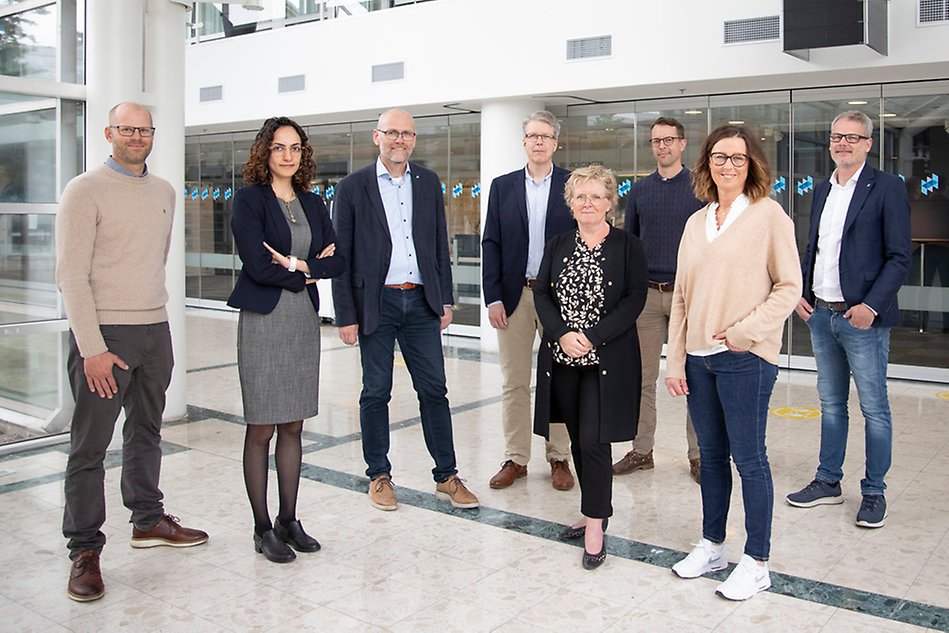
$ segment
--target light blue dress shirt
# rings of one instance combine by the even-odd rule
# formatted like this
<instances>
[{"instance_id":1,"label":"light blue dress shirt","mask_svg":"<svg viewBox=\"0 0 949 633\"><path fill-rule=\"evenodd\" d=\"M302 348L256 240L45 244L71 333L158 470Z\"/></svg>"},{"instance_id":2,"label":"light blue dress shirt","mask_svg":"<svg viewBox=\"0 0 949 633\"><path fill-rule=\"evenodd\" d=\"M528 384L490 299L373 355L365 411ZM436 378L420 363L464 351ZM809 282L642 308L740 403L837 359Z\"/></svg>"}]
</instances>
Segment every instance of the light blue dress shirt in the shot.
<instances>
[{"instance_id":1,"label":"light blue dress shirt","mask_svg":"<svg viewBox=\"0 0 949 633\"><path fill-rule=\"evenodd\" d=\"M136 177L143 177L147 175L147 165L143 167L143 173L140 175L132 172L120 164L110 155L106 161L106 165L115 171L127 176Z\"/></svg>"},{"instance_id":2,"label":"light blue dress shirt","mask_svg":"<svg viewBox=\"0 0 949 633\"><path fill-rule=\"evenodd\" d=\"M529 244L526 277L530 279L536 278L542 260L545 243L545 231L546 219L553 169L547 175L538 185L534 180L525 166L525 183L529 230Z\"/></svg>"},{"instance_id":3,"label":"light blue dress shirt","mask_svg":"<svg viewBox=\"0 0 949 633\"><path fill-rule=\"evenodd\" d=\"M399 179L393 179L380 159L376 163L377 182L384 207L392 246L392 251L385 284L400 284L408 282L419 284L424 283L419 270L412 228L413 210L412 179L411 168L407 165L405 174Z\"/></svg>"}]
</instances>

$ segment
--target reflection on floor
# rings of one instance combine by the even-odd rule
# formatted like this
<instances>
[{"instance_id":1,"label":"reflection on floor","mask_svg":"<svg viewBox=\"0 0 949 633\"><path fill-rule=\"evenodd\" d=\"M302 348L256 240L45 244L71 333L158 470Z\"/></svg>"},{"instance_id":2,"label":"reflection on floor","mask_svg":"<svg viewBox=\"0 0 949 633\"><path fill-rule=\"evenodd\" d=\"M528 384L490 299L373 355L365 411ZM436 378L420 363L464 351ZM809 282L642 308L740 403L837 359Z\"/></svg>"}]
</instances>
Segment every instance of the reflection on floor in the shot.
<instances>
[{"instance_id":1,"label":"reflection on floor","mask_svg":"<svg viewBox=\"0 0 949 633\"><path fill-rule=\"evenodd\" d=\"M168 511L212 534L208 545L186 550L129 548L129 520L118 490L119 442L107 460L108 539L102 558L107 596L86 605L70 601L64 592L69 568L61 535L63 446L0 458L0 623L8 631L248 631L252 630L383 631L892 631L949 630L949 510L941 496L949 487L949 386L895 381L889 386L895 421L894 464L888 479L889 518L883 530L865 530L854 526L863 466L862 422L853 424L844 480L845 504L801 510L783 504L783 494L810 481L816 464L819 422L804 409L818 407L813 374L781 372L773 400L768 441L776 489L772 560L773 589L745 603L726 602L713 593L723 574L684 582L668 570L700 535L700 489L690 480L684 433L684 403L661 395L655 469L616 478L607 562L594 573L581 569L579 547L556 541L557 530L578 517L579 491L557 492L551 487L540 441L536 442L529 475L506 490L490 490L486 483L503 459L497 360L465 341L447 340L446 357L460 475L481 498L480 510L456 510L435 499L413 391L403 366L398 367L391 412L393 473L401 508L383 513L368 505L358 429L359 351L341 345L332 327L323 327L321 414L307 421L299 516L324 547L287 565L273 565L252 551L252 520L243 489L240 456L243 433L235 351L236 316L225 313L188 312L188 358L189 420L166 425L162 483ZM730 561L737 561L744 538L739 485L735 487L727 544ZM629 447L614 445L616 458Z\"/></svg>"}]
</instances>

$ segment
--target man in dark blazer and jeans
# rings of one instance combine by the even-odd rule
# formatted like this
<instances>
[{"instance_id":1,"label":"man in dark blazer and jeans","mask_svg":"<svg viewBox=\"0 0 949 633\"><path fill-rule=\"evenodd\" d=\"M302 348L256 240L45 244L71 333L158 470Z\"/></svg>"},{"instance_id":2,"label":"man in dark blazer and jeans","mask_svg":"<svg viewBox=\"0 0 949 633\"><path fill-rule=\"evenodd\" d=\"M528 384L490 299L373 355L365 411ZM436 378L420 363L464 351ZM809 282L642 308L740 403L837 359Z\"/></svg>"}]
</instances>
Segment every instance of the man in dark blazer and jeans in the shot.
<instances>
[{"instance_id":1,"label":"man in dark blazer and jeans","mask_svg":"<svg viewBox=\"0 0 949 633\"><path fill-rule=\"evenodd\" d=\"M852 373L865 422L866 470L861 486L863 500L856 517L856 525L869 528L883 527L886 514L884 478L892 461L892 419L886 385L890 328L900 322L897 294L905 279L910 263L909 199L901 179L865 164L872 142L872 121L861 111L848 111L836 116L831 126L830 151L837 168L830 178L815 189L807 251L803 263L804 295L795 311L809 326L818 374L817 385L821 403L821 444L818 469L814 480L800 491L786 495L789 505L800 507L842 503L841 481L848 434L848 403Z\"/></svg>"},{"instance_id":2,"label":"man in dark blazer and jeans","mask_svg":"<svg viewBox=\"0 0 949 633\"><path fill-rule=\"evenodd\" d=\"M557 235L577 228L564 198L564 185L571 173L553 163L561 124L551 112L539 111L531 114L523 122L523 143L528 159L526 167L495 178L491 185L482 242L482 285L490 323L497 331L502 378L502 422L505 438L505 460L490 481L490 488L507 488L517 479L526 476L531 453L532 423L530 391L535 335L543 333L534 305L533 290L546 242ZM565 425L557 424L550 427L550 437L546 444L546 458L550 464L552 486L559 490L570 490L575 484L569 468L570 445Z\"/></svg>"},{"instance_id":3,"label":"man in dark blazer and jeans","mask_svg":"<svg viewBox=\"0 0 949 633\"><path fill-rule=\"evenodd\" d=\"M363 380L360 402L360 427L371 504L380 510L396 510L397 501L391 479L388 403L391 397L394 349L396 339L419 399L424 441L435 463L436 497L450 501L454 507L475 508L479 500L465 486L457 474L440 332L451 323L453 296L443 194L437 174L408 160L417 143L413 117L405 110L395 109L383 113L371 136L381 156L374 163L344 178L336 187L334 218L337 233L336 252L348 265L344 273L332 281L338 335L347 346L359 341Z\"/></svg>"}]
</instances>

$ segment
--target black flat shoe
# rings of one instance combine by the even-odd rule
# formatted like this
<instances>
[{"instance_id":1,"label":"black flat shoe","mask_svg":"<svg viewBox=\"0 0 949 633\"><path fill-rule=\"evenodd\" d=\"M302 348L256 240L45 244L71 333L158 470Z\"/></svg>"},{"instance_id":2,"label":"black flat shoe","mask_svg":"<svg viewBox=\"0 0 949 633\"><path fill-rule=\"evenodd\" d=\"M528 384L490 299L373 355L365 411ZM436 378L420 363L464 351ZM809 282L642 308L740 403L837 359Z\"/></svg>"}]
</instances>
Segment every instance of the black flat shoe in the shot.
<instances>
[{"instance_id":1,"label":"black flat shoe","mask_svg":"<svg viewBox=\"0 0 949 633\"><path fill-rule=\"evenodd\" d=\"M296 555L275 533L273 529L265 531L262 535L254 534L254 543L255 551L262 554L270 561L276 563L289 563L296 559Z\"/></svg>"},{"instance_id":2,"label":"black flat shoe","mask_svg":"<svg viewBox=\"0 0 949 633\"><path fill-rule=\"evenodd\" d=\"M278 538L299 552L303 552L307 553L319 551L322 548L319 542L305 532L300 521L295 520L283 525L278 518L275 522L273 530Z\"/></svg>"},{"instance_id":3,"label":"black flat shoe","mask_svg":"<svg viewBox=\"0 0 949 633\"><path fill-rule=\"evenodd\" d=\"M601 550L598 554L591 554L584 549L582 560L583 567L587 570L593 570L602 565L606 557L606 537L604 534Z\"/></svg>"},{"instance_id":4,"label":"black flat shoe","mask_svg":"<svg viewBox=\"0 0 949 633\"><path fill-rule=\"evenodd\" d=\"M560 532L559 537L562 540L573 540L585 537L585 526L575 527L569 527L569 526ZM605 518L603 521L603 531L605 532L608 526L609 519Z\"/></svg>"}]
</instances>

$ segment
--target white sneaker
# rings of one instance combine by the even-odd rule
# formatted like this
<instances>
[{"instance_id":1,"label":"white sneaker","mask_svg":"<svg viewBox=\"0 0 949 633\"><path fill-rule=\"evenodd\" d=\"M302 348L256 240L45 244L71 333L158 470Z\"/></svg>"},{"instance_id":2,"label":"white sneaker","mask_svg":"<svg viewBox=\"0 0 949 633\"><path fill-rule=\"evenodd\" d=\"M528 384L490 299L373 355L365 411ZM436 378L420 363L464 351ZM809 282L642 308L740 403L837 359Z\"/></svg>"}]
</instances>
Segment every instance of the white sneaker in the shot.
<instances>
[{"instance_id":1,"label":"white sneaker","mask_svg":"<svg viewBox=\"0 0 949 633\"><path fill-rule=\"evenodd\" d=\"M740 561L726 580L717 587L716 592L727 599L739 601L749 599L757 593L766 590L771 587L770 576L767 564L761 565L748 555L742 555Z\"/></svg>"},{"instance_id":2,"label":"white sneaker","mask_svg":"<svg viewBox=\"0 0 949 633\"><path fill-rule=\"evenodd\" d=\"M717 545L706 539L702 538L685 558L673 565L672 570L675 574L682 578L690 579L699 577L707 573L727 568L727 559L724 549L724 544Z\"/></svg>"}]
</instances>

